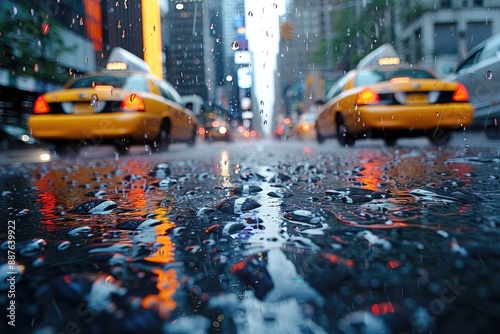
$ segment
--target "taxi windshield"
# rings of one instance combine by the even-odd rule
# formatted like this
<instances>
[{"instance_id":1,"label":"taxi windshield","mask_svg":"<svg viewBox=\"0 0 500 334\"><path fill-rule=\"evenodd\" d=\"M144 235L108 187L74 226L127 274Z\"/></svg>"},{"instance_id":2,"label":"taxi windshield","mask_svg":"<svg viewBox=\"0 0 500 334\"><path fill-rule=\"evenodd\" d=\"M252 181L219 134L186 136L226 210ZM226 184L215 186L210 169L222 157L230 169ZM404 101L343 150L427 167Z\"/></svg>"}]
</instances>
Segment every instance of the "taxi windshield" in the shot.
<instances>
[{"instance_id":1,"label":"taxi windshield","mask_svg":"<svg viewBox=\"0 0 500 334\"><path fill-rule=\"evenodd\" d=\"M148 91L146 78L144 76L136 75L121 76L113 75L98 75L94 76L83 77L78 79L71 83L68 89L89 88L93 88L100 85L111 86L114 88L119 89L139 91Z\"/></svg>"},{"instance_id":2,"label":"taxi windshield","mask_svg":"<svg viewBox=\"0 0 500 334\"><path fill-rule=\"evenodd\" d=\"M400 68L402 69L383 70L377 69L362 71L359 72L356 78L355 83L355 87L366 85L387 81L389 81L394 78L405 77L412 79L431 79L435 78L432 74L422 69L406 68Z\"/></svg>"}]
</instances>

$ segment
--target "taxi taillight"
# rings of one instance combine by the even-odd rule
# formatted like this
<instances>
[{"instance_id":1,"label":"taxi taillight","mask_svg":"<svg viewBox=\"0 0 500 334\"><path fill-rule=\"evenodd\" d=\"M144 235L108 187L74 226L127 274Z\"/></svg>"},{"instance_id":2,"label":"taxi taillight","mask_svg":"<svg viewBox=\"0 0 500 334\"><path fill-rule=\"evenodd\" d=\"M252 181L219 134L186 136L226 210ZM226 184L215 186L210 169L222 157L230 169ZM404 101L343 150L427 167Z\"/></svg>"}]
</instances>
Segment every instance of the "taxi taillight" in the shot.
<instances>
[{"instance_id":1,"label":"taxi taillight","mask_svg":"<svg viewBox=\"0 0 500 334\"><path fill-rule=\"evenodd\" d=\"M469 99L469 95L467 90L465 86L464 85L459 83L457 88L454 93L451 100L461 102L470 100Z\"/></svg>"},{"instance_id":2,"label":"taxi taillight","mask_svg":"<svg viewBox=\"0 0 500 334\"><path fill-rule=\"evenodd\" d=\"M131 111L144 111L145 109L145 104L143 99L139 96L135 94L130 94L122 101L121 105L121 109Z\"/></svg>"},{"instance_id":3,"label":"taxi taillight","mask_svg":"<svg viewBox=\"0 0 500 334\"><path fill-rule=\"evenodd\" d=\"M380 100L378 93L373 90L369 88L366 88L359 93L356 100L356 104L358 105L375 104L379 102Z\"/></svg>"},{"instance_id":4,"label":"taxi taillight","mask_svg":"<svg viewBox=\"0 0 500 334\"><path fill-rule=\"evenodd\" d=\"M39 96L35 101L34 103L33 112L36 114L45 114L50 112L50 108L43 96Z\"/></svg>"}]
</instances>

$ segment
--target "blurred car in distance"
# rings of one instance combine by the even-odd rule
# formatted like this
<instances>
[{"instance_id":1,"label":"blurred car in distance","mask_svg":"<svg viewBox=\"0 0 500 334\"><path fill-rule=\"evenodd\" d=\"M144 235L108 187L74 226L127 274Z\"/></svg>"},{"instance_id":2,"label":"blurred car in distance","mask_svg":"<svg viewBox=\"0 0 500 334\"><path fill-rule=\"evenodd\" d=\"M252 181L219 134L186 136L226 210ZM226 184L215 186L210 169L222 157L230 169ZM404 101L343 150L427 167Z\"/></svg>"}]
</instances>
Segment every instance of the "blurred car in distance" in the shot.
<instances>
[{"instance_id":1,"label":"blurred car in distance","mask_svg":"<svg viewBox=\"0 0 500 334\"><path fill-rule=\"evenodd\" d=\"M233 140L233 133L232 128L230 122L230 118L225 110L217 106L208 104L202 107L200 118L203 125L199 129L199 134L207 141L224 141L228 142Z\"/></svg>"},{"instance_id":2,"label":"blurred car in distance","mask_svg":"<svg viewBox=\"0 0 500 334\"><path fill-rule=\"evenodd\" d=\"M291 127L291 121L290 117L286 117L281 119L277 121L275 126L272 132L272 137L276 139L283 140L287 139L289 131L290 131Z\"/></svg>"},{"instance_id":3,"label":"blurred car in distance","mask_svg":"<svg viewBox=\"0 0 500 334\"><path fill-rule=\"evenodd\" d=\"M213 120L213 121L209 123L205 123L203 127L204 131L203 135L205 140L210 141L219 141L219 140L228 142L232 140L232 133L231 128L229 123L222 119L218 118Z\"/></svg>"},{"instance_id":4,"label":"blurred car in distance","mask_svg":"<svg viewBox=\"0 0 500 334\"><path fill-rule=\"evenodd\" d=\"M315 124L317 116L315 113L306 112L308 113L303 114L299 117L299 121L290 129L287 136L290 138L300 140L308 140L312 139L313 140L317 138L316 131L316 126Z\"/></svg>"},{"instance_id":5,"label":"blurred car in distance","mask_svg":"<svg viewBox=\"0 0 500 334\"><path fill-rule=\"evenodd\" d=\"M42 144L30 135L28 130L20 126L13 125L7 124L0 124L0 150L5 149L12 149L37 146Z\"/></svg>"},{"instance_id":6,"label":"blurred car in distance","mask_svg":"<svg viewBox=\"0 0 500 334\"><path fill-rule=\"evenodd\" d=\"M57 153L63 155L76 152L84 145L111 143L115 145L118 151L125 152L130 144L148 144L155 151L165 151L171 142L186 142L190 145L195 144L198 123L196 115L188 109L178 92L166 81L152 75L146 63L136 56L121 48L115 48L111 54L104 70L76 77L64 85L60 90L48 92L39 96L34 104L33 113L27 122L32 135L37 139L53 144Z\"/></svg>"},{"instance_id":7,"label":"blurred car in distance","mask_svg":"<svg viewBox=\"0 0 500 334\"><path fill-rule=\"evenodd\" d=\"M500 117L500 34L497 34L480 43L469 51L445 79L449 81L457 81L463 84L467 89L469 93L470 101L474 106L475 112L473 121L471 125L485 128L488 136L498 138L500 135L499 127Z\"/></svg>"},{"instance_id":8,"label":"blurred car in distance","mask_svg":"<svg viewBox=\"0 0 500 334\"><path fill-rule=\"evenodd\" d=\"M390 44L385 44L361 60L357 68L350 71L333 85L327 95L327 101L320 112L316 121L317 140L321 143L327 138L336 137L341 145L352 145L360 138L383 138L387 145L394 145L398 138L405 137L427 136L435 145L445 144L449 140L451 131L461 130L472 122L474 111L467 90L462 83L443 81L424 69L413 66L401 65L396 53Z\"/></svg>"}]
</instances>

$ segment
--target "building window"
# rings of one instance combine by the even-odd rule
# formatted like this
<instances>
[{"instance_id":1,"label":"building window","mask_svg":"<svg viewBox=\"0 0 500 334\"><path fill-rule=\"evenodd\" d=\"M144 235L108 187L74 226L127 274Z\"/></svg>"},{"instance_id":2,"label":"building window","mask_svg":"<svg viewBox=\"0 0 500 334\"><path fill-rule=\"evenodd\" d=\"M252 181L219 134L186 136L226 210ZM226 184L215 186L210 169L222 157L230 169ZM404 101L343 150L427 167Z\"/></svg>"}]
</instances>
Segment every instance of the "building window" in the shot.
<instances>
[{"instance_id":1,"label":"building window","mask_svg":"<svg viewBox=\"0 0 500 334\"><path fill-rule=\"evenodd\" d=\"M456 24L435 24L434 28L435 32L435 55L444 55L457 54L458 50L458 41L456 29Z\"/></svg>"},{"instance_id":2,"label":"building window","mask_svg":"<svg viewBox=\"0 0 500 334\"><path fill-rule=\"evenodd\" d=\"M476 7L483 7L483 0L474 0L473 2L473 6Z\"/></svg>"},{"instance_id":3,"label":"building window","mask_svg":"<svg viewBox=\"0 0 500 334\"><path fill-rule=\"evenodd\" d=\"M440 7L441 8L451 8L451 0L441 0Z\"/></svg>"}]
</instances>

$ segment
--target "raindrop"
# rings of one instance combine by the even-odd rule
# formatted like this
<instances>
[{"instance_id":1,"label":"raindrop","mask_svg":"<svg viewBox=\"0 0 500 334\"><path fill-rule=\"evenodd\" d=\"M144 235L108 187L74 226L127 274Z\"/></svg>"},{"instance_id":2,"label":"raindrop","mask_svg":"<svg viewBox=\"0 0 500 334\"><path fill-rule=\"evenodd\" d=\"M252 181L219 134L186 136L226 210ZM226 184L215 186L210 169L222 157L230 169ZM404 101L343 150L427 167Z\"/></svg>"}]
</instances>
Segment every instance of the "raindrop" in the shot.
<instances>
[{"instance_id":1,"label":"raindrop","mask_svg":"<svg viewBox=\"0 0 500 334\"><path fill-rule=\"evenodd\" d=\"M13 6L12 6L10 10L11 16L16 16L18 12L18 11L17 7Z\"/></svg>"},{"instance_id":2,"label":"raindrop","mask_svg":"<svg viewBox=\"0 0 500 334\"><path fill-rule=\"evenodd\" d=\"M215 27L216 26L212 23L210 27L210 28L212 31Z\"/></svg>"},{"instance_id":3,"label":"raindrop","mask_svg":"<svg viewBox=\"0 0 500 334\"><path fill-rule=\"evenodd\" d=\"M125 38L125 30L122 30L122 38Z\"/></svg>"},{"instance_id":4,"label":"raindrop","mask_svg":"<svg viewBox=\"0 0 500 334\"><path fill-rule=\"evenodd\" d=\"M260 102L260 105L264 106L262 105L264 105L264 101L262 99Z\"/></svg>"},{"instance_id":5,"label":"raindrop","mask_svg":"<svg viewBox=\"0 0 500 334\"><path fill-rule=\"evenodd\" d=\"M440 116L439 115L439 112L436 112L436 117Z\"/></svg>"},{"instance_id":6,"label":"raindrop","mask_svg":"<svg viewBox=\"0 0 500 334\"><path fill-rule=\"evenodd\" d=\"M487 80L491 80L493 75L492 72L491 68L490 70L489 68L486 74L486 78Z\"/></svg>"},{"instance_id":7,"label":"raindrop","mask_svg":"<svg viewBox=\"0 0 500 334\"><path fill-rule=\"evenodd\" d=\"M239 43L236 41L234 41L231 46L232 50L238 50L239 48Z\"/></svg>"},{"instance_id":8,"label":"raindrop","mask_svg":"<svg viewBox=\"0 0 500 334\"><path fill-rule=\"evenodd\" d=\"M275 3L273 3L273 6L276 10L278 7L279 6Z\"/></svg>"},{"instance_id":9,"label":"raindrop","mask_svg":"<svg viewBox=\"0 0 500 334\"><path fill-rule=\"evenodd\" d=\"M354 110L357 110L358 109L358 105L356 104L354 104Z\"/></svg>"},{"instance_id":10,"label":"raindrop","mask_svg":"<svg viewBox=\"0 0 500 334\"><path fill-rule=\"evenodd\" d=\"M38 64L34 64L34 67L33 68L35 73L38 73L39 69L39 65Z\"/></svg>"},{"instance_id":11,"label":"raindrop","mask_svg":"<svg viewBox=\"0 0 500 334\"><path fill-rule=\"evenodd\" d=\"M88 63L88 57L85 57L84 59L85 63Z\"/></svg>"},{"instance_id":12,"label":"raindrop","mask_svg":"<svg viewBox=\"0 0 500 334\"><path fill-rule=\"evenodd\" d=\"M91 84L94 89L96 85L95 81L92 81L92 84Z\"/></svg>"},{"instance_id":13,"label":"raindrop","mask_svg":"<svg viewBox=\"0 0 500 334\"><path fill-rule=\"evenodd\" d=\"M260 114L263 114L264 112L265 111L261 109L260 112Z\"/></svg>"},{"instance_id":14,"label":"raindrop","mask_svg":"<svg viewBox=\"0 0 500 334\"><path fill-rule=\"evenodd\" d=\"M250 11L248 12L248 16L253 17L253 13L254 12Z\"/></svg>"},{"instance_id":15,"label":"raindrop","mask_svg":"<svg viewBox=\"0 0 500 334\"><path fill-rule=\"evenodd\" d=\"M70 241L64 241L60 242L57 246L57 250L62 251L68 249L70 247L71 243Z\"/></svg>"},{"instance_id":16,"label":"raindrop","mask_svg":"<svg viewBox=\"0 0 500 334\"><path fill-rule=\"evenodd\" d=\"M129 100L130 98L130 102L133 102L135 100L136 96L136 95L137 94L133 93L131 94Z\"/></svg>"},{"instance_id":17,"label":"raindrop","mask_svg":"<svg viewBox=\"0 0 500 334\"><path fill-rule=\"evenodd\" d=\"M118 28L121 29L121 20L118 20Z\"/></svg>"},{"instance_id":18,"label":"raindrop","mask_svg":"<svg viewBox=\"0 0 500 334\"><path fill-rule=\"evenodd\" d=\"M41 30L43 36L45 36L49 33L50 27L49 23L48 22L44 22L42 25Z\"/></svg>"},{"instance_id":19,"label":"raindrop","mask_svg":"<svg viewBox=\"0 0 500 334\"><path fill-rule=\"evenodd\" d=\"M266 125L268 124L267 118L266 121L265 119L263 124Z\"/></svg>"},{"instance_id":20,"label":"raindrop","mask_svg":"<svg viewBox=\"0 0 500 334\"><path fill-rule=\"evenodd\" d=\"M98 102L98 98L97 94L92 94L90 101L90 105L93 107L96 106L97 100Z\"/></svg>"},{"instance_id":21,"label":"raindrop","mask_svg":"<svg viewBox=\"0 0 500 334\"><path fill-rule=\"evenodd\" d=\"M82 16L79 21L79 24L82 25L84 24L84 21Z\"/></svg>"}]
</instances>

